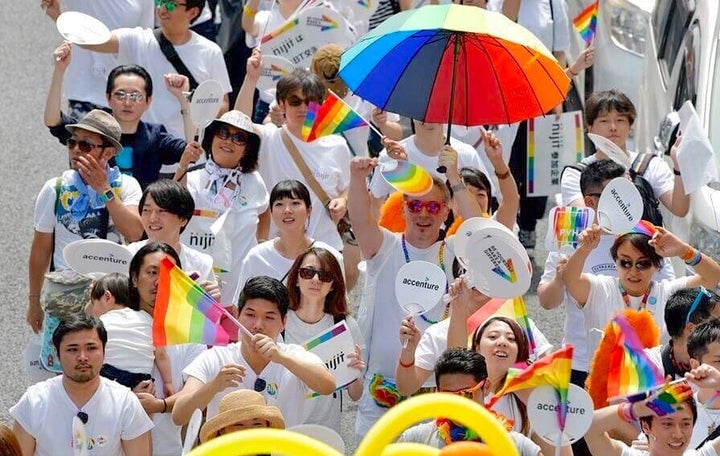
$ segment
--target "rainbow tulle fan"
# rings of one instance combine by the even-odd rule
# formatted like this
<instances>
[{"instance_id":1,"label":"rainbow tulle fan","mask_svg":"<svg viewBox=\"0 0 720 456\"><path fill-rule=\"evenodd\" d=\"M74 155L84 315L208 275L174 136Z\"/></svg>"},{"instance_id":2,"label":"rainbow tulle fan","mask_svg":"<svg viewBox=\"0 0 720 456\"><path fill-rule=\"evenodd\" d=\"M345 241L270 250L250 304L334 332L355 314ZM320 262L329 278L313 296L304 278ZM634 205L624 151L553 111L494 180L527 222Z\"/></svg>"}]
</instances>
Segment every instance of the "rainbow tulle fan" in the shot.
<instances>
[{"instance_id":1,"label":"rainbow tulle fan","mask_svg":"<svg viewBox=\"0 0 720 456\"><path fill-rule=\"evenodd\" d=\"M432 189L433 183L432 178L428 172L420 166L408 161L398 160L392 160L381 163L380 170L382 176L392 187L406 195L417 197L425 195Z\"/></svg>"}]
</instances>

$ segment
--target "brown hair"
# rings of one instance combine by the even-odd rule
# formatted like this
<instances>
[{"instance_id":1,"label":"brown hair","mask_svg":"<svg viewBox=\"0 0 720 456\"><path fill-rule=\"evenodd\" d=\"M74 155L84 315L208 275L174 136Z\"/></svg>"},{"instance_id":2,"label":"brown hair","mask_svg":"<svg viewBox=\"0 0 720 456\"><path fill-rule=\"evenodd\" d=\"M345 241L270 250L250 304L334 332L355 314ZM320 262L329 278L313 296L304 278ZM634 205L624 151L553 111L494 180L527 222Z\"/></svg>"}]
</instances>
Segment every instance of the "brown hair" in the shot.
<instances>
[{"instance_id":1,"label":"brown hair","mask_svg":"<svg viewBox=\"0 0 720 456\"><path fill-rule=\"evenodd\" d=\"M0 425L0 454L4 456L23 456L19 443L14 433L8 426L4 425Z\"/></svg>"},{"instance_id":2,"label":"brown hair","mask_svg":"<svg viewBox=\"0 0 720 456\"><path fill-rule=\"evenodd\" d=\"M300 291L298 287L298 277L302 262L309 255L315 255L319 262L322 270L330 273L333 277L332 287L325 299L323 311L336 317L343 317L348 314L348 306L346 296L346 290L342 270L338 261L332 253L326 249L319 247L311 247L296 258L296 259L288 273L287 286L290 303L289 307L293 310L298 310L300 303Z\"/></svg>"}]
</instances>

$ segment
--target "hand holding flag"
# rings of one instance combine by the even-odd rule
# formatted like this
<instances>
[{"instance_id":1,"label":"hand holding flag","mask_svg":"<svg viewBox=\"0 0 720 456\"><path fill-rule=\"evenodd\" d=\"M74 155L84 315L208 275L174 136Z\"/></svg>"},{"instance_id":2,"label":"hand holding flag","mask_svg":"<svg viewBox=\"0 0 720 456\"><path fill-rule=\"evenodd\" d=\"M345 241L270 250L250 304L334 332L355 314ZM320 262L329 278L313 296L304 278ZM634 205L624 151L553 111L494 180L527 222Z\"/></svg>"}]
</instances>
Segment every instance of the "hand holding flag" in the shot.
<instances>
[{"instance_id":1,"label":"hand holding flag","mask_svg":"<svg viewBox=\"0 0 720 456\"><path fill-rule=\"evenodd\" d=\"M593 3L584 9L578 16L573 19L574 26L588 47L594 39L597 23L598 8L599 0Z\"/></svg>"}]
</instances>

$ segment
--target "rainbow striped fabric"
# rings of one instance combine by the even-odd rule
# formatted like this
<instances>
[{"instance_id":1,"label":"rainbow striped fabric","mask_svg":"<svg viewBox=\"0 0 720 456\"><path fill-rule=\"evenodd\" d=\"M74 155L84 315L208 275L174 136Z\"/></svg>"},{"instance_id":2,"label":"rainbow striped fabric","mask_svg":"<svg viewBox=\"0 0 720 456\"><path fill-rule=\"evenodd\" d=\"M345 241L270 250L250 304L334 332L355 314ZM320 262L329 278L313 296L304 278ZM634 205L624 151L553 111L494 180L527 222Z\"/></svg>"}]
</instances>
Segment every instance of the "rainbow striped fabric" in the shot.
<instances>
[{"instance_id":1,"label":"rainbow striped fabric","mask_svg":"<svg viewBox=\"0 0 720 456\"><path fill-rule=\"evenodd\" d=\"M573 345L566 345L557 351L541 358L523 370L515 369L510 369L503 387L490 400L486 405L490 408L504 395L516 391L543 385L550 385L557 391L559 403L558 414L558 422L562 431L565 427L565 423L568 407L568 393L570 381L573 349Z\"/></svg>"},{"instance_id":2,"label":"rainbow striped fabric","mask_svg":"<svg viewBox=\"0 0 720 456\"><path fill-rule=\"evenodd\" d=\"M587 45L590 45L595 35L597 23L598 7L599 1L596 1L584 9L578 16L573 19L573 25Z\"/></svg>"},{"instance_id":3,"label":"rainbow striped fabric","mask_svg":"<svg viewBox=\"0 0 720 456\"><path fill-rule=\"evenodd\" d=\"M227 345L230 339L228 334L219 323L223 312L221 306L169 259L164 258L161 263L154 311L153 332L153 341L155 346L163 346L190 343L199 343L209 345Z\"/></svg>"},{"instance_id":4,"label":"rainbow striped fabric","mask_svg":"<svg viewBox=\"0 0 720 456\"><path fill-rule=\"evenodd\" d=\"M658 368L648 357L645 353L642 345L635 331L623 315L616 315L613 320L613 326L619 335L617 344L612 350L608 367L607 390L607 396L611 402L613 398L622 397L646 391L664 383L663 375Z\"/></svg>"},{"instance_id":5,"label":"rainbow striped fabric","mask_svg":"<svg viewBox=\"0 0 720 456\"><path fill-rule=\"evenodd\" d=\"M328 95L321 106L316 103L310 103L302 130L303 139L307 142L311 142L320 137L334 134L338 134L344 131L367 125L367 122L348 105L344 102L332 92L328 92Z\"/></svg>"}]
</instances>

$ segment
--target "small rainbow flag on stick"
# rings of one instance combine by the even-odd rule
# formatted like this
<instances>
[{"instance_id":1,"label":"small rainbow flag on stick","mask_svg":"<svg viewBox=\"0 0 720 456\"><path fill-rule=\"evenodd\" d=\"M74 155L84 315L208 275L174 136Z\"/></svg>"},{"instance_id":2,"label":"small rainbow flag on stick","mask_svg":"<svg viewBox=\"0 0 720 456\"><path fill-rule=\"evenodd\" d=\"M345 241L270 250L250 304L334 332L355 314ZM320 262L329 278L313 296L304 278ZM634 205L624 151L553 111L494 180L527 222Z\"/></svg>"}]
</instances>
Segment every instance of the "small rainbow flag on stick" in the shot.
<instances>
[{"instance_id":1,"label":"small rainbow flag on stick","mask_svg":"<svg viewBox=\"0 0 720 456\"><path fill-rule=\"evenodd\" d=\"M335 94L330 90L322 105L313 102L309 105L302 131L303 138L307 143L323 136L334 134L338 134L347 130L367 125L370 126L368 122ZM378 132L381 137L384 135Z\"/></svg>"},{"instance_id":2,"label":"small rainbow flag on stick","mask_svg":"<svg viewBox=\"0 0 720 456\"><path fill-rule=\"evenodd\" d=\"M607 390L607 396L611 404L618 398L646 391L664 383L663 375L658 368L647 356L637 335L632 327L622 315L616 315L613 320L613 326L619 335L618 343L612 350L608 367Z\"/></svg>"},{"instance_id":3,"label":"small rainbow flag on stick","mask_svg":"<svg viewBox=\"0 0 720 456\"><path fill-rule=\"evenodd\" d=\"M228 313L221 306L169 259L164 258L160 265L158 286L154 311L153 332L153 341L155 346L163 346L190 343L198 343L210 345L228 345L230 336L219 323L222 315ZM235 320L238 325L242 326Z\"/></svg>"},{"instance_id":4,"label":"small rainbow flag on stick","mask_svg":"<svg viewBox=\"0 0 720 456\"><path fill-rule=\"evenodd\" d=\"M587 45L589 46L592 42L594 38L597 24L598 6L599 0L593 3L584 9L578 16L573 19L574 26Z\"/></svg>"},{"instance_id":5,"label":"small rainbow flag on stick","mask_svg":"<svg viewBox=\"0 0 720 456\"><path fill-rule=\"evenodd\" d=\"M531 327L529 318L524 301L521 296L519 296L513 299L513 308L516 320L523 330L527 339L529 348L530 354L535 354L536 350L536 345Z\"/></svg>"}]
</instances>

